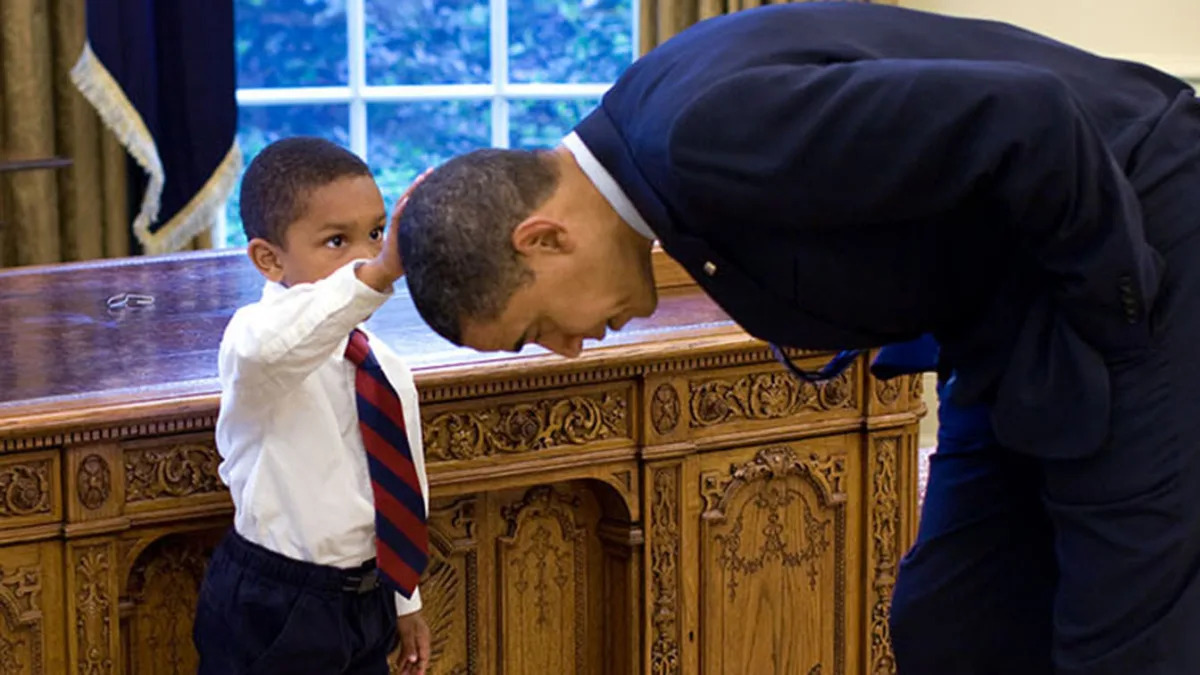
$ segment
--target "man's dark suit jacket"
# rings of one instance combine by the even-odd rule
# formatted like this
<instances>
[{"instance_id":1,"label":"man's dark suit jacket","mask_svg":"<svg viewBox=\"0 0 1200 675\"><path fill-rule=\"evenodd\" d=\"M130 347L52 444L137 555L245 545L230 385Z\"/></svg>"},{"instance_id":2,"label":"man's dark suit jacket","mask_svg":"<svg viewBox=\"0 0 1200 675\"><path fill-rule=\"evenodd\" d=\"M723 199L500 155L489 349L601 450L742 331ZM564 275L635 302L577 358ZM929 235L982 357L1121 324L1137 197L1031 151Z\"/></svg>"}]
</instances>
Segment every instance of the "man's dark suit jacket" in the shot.
<instances>
[{"instance_id":1,"label":"man's dark suit jacket","mask_svg":"<svg viewBox=\"0 0 1200 675\"><path fill-rule=\"evenodd\" d=\"M931 332L941 346L941 371L954 374L956 403L990 403L996 435L1006 446L1044 457L1081 457L1104 444L1110 409L1108 364L1146 347L1154 330L1154 305L1163 271L1161 256L1147 243L1138 196L1199 155L1200 146L1181 145L1175 132L1183 125L1200 126L1200 107L1187 84L1139 64L1107 60L1008 25L856 3L801 3L751 10L701 22L644 56L628 69L576 131L645 217L664 247L749 334L790 347L839 349L901 343Z\"/></svg>"}]
</instances>

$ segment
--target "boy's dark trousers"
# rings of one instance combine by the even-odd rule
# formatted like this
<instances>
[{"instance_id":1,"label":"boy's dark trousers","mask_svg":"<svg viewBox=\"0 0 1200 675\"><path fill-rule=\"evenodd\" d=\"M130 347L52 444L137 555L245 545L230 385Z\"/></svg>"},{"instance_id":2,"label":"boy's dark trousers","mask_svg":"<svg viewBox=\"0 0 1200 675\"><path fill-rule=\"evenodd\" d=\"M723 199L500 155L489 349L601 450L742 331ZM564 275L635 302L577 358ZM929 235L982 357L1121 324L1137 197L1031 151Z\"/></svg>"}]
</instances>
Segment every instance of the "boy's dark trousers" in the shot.
<instances>
[{"instance_id":1,"label":"boy's dark trousers","mask_svg":"<svg viewBox=\"0 0 1200 675\"><path fill-rule=\"evenodd\" d=\"M200 591L193 636L200 658L199 675L335 675L388 675L387 656L398 643L395 596L380 585L372 562L355 569L342 569L293 560L251 543L231 529L214 553Z\"/></svg>"}]
</instances>

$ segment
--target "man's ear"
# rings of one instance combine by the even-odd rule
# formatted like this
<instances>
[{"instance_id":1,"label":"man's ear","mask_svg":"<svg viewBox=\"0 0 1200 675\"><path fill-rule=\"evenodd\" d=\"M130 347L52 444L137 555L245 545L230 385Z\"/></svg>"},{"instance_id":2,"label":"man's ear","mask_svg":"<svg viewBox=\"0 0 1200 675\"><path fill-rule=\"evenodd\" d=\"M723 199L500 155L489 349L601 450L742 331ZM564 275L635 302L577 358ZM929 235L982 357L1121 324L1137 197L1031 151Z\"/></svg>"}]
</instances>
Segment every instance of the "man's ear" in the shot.
<instances>
[{"instance_id":1,"label":"man's ear","mask_svg":"<svg viewBox=\"0 0 1200 675\"><path fill-rule=\"evenodd\" d=\"M249 241L247 247L247 255L262 275L270 281L278 283L282 281L284 274L281 257L282 253L279 247L261 238L254 238Z\"/></svg>"},{"instance_id":2,"label":"man's ear","mask_svg":"<svg viewBox=\"0 0 1200 675\"><path fill-rule=\"evenodd\" d=\"M541 254L555 254L570 253L575 249L576 243L568 229L560 222L540 216L532 216L516 226L513 231L512 238L513 247L518 254L529 256Z\"/></svg>"}]
</instances>

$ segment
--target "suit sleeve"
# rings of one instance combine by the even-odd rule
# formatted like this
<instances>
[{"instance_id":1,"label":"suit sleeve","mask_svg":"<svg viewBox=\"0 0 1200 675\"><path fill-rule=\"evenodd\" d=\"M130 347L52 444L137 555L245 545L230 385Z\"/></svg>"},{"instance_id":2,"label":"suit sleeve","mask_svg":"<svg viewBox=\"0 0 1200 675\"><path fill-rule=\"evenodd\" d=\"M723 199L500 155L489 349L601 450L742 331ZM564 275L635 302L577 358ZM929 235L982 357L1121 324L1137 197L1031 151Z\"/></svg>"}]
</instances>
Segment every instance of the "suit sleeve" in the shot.
<instances>
[{"instance_id":1,"label":"suit sleeve","mask_svg":"<svg viewBox=\"0 0 1200 675\"><path fill-rule=\"evenodd\" d=\"M670 133L669 158L688 212L699 210L742 225L741 237L769 237L783 228L831 229L885 227L890 223L941 223L949 213L986 213L990 216L958 225L1002 227L1048 279L1056 303L1079 332L1103 352L1142 344L1146 335L1145 312L1157 291L1160 259L1145 241L1139 203L1121 168L1065 84L1050 72L1014 63L950 61L875 60L831 65L776 65L747 70L711 85L683 107ZM953 255L981 255L963 250Z\"/></svg>"}]
</instances>

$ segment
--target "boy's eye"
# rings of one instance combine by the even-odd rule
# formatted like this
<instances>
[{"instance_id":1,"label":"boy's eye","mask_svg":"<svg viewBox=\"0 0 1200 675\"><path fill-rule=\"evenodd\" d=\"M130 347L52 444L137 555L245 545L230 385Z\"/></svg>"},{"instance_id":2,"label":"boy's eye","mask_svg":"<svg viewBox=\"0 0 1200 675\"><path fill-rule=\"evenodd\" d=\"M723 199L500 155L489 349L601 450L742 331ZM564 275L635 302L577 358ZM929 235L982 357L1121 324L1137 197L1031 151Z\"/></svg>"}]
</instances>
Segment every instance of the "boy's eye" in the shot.
<instances>
[{"instance_id":1,"label":"boy's eye","mask_svg":"<svg viewBox=\"0 0 1200 675\"><path fill-rule=\"evenodd\" d=\"M376 227L370 232L370 236L372 240L382 240L384 231L383 227Z\"/></svg>"},{"instance_id":2,"label":"boy's eye","mask_svg":"<svg viewBox=\"0 0 1200 675\"><path fill-rule=\"evenodd\" d=\"M326 240L326 246L333 248L340 248L345 242L344 236L340 235L334 235Z\"/></svg>"}]
</instances>

